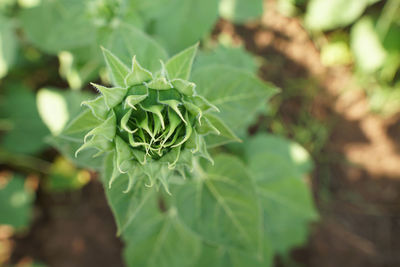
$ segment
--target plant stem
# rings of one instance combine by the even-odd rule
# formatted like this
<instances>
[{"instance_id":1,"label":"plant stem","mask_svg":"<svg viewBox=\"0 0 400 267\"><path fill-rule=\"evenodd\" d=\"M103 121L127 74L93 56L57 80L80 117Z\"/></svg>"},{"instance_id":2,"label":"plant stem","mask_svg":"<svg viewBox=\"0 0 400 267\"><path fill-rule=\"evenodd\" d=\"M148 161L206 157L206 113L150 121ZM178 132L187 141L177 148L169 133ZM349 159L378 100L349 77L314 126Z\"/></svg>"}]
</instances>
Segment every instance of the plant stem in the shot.
<instances>
[{"instance_id":1,"label":"plant stem","mask_svg":"<svg viewBox=\"0 0 400 267\"><path fill-rule=\"evenodd\" d=\"M31 171L39 172L40 173L47 174L49 171L51 164L48 162L38 158L31 156L11 153L2 149L0 149L0 163L7 164L12 166L30 170Z\"/></svg>"}]
</instances>

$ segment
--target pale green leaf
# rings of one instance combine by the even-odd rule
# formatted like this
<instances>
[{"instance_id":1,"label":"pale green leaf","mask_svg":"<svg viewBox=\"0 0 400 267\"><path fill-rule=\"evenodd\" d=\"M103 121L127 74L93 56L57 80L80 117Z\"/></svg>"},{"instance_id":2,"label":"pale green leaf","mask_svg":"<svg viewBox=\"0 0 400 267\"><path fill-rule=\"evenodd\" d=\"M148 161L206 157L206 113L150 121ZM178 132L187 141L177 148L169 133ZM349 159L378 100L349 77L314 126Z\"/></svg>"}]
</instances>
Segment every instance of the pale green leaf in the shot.
<instances>
[{"instance_id":1,"label":"pale green leaf","mask_svg":"<svg viewBox=\"0 0 400 267\"><path fill-rule=\"evenodd\" d=\"M121 103L127 93L127 88L117 87L109 88L99 85L92 83L90 84L95 87L103 96L105 104L107 105L108 109L111 109Z\"/></svg>"},{"instance_id":2,"label":"pale green leaf","mask_svg":"<svg viewBox=\"0 0 400 267\"><path fill-rule=\"evenodd\" d=\"M134 109L136 109L135 105L141 102L147 98L148 94L148 90L146 86L135 86L128 90L128 95L125 100L125 107L128 106L129 106Z\"/></svg>"},{"instance_id":3,"label":"pale green leaf","mask_svg":"<svg viewBox=\"0 0 400 267\"><path fill-rule=\"evenodd\" d=\"M374 72L382 66L385 61L387 54L379 38L378 34L375 29L372 19L368 17L364 17L355 24L352 28L350 38L351 46L353 53L355 57L356 65L358 67L363 71L369 73Z\"/></svg>"},{"instance_id":4,"label":"pale green leaf","mask_svg":"<svg viewBox=\"0 0 400 267\"><path fill-rule=\"evenodd\" d=\"M100 120L105 120L109 111L109 109L106 104L104 98L104 96L98 96L98 97L92 100L83 101L81 105L85 105L86 106L90 109L94 116Z\"/></svg>"},{"instance_id":5,"label":"pale green leaf","mask_svg":"<svg viewBox=\"0 0 400 267\"><path fill-rule=\"evenodd\" d=\"M94 157L98 157L107 152L111 151L114 147L113 143L103 135L93 135L93 136L88 139L90 140L85 140L85 141L75 152L75 157L78 157L79 153L84 150L91 149L95 149L97 153L92 156Z\"/></svg>"},{"instance_id":6,"label":"pale green leaf","mask_svg":"<svg viewBox=\"0 0 400 267\"><path fill-rule=\"evenodd\" d=\"M308 28L315 30L330 30L335 28L347 26L356 20L363 12L368 5L369 0L312 0L308 3L305 18L305 23Z\"/></svg>"},{"instance_id":7,"label":"pale green leaf","mask_svg":"<svg viewBox=\"0 0 400 267\"><path fill-rule=\"evenodd\" d=\"M125 87L125 79L126 77L129 73L130 72L128 67L116 56L111 52L105 48L102 48L103 54L104 57L109 71L110 71L111 76L111 80L112 80L115 86L124 87Z\"/></svg>"},{"instance_id":8,"label":"pale green leaf","mask_svg":"<svg viewBox=\"0 0 400 267\"><path fill-rule=\"evenodd\" d=\"M171 82L174 88L178 90L181 93L188 96L193 96L195 93L195 89L196 85L193 83L180 79L175 79L171 81Z\"/></svg>"},{"instance_id":9,"label":"pale green leaf","mask_svg":"<svg viewBox=\"0 0 400 267\"><path fill-rule=\"evenodd\" d=\"M77 135L80 136L75 139L79 140L82 137L90 130L96 127L102 123L102 120L100 120L95 116L93 114L90 110L84 110L78 115L69 122L62 132L62 135L72 137Z\"/></svg>"},{"instance_id":10,"label":"pale green leaf","mask_svg":"<svg viewBox=\"0 0 400 267\"><path fill-rule=\"evenodd\" d=\"M162 77L154 79L147 84L148 87L152 89L159 90L167 90L172 88L172 84L164 77Z\"/></svg>"},{"instance_id":11,"label":"pale green leaf","mask_svg":"<svg viewBox=\"0 0 400 267\"><path fill-rule=\"evenodd\" d=\"M169 77L170 80L175 79L180 78L178 79L188 80L190 76L191 71L193 62L196 55L199 43L196 43L196 44L182 51L171 58L166 62L166 67Z\"/></svg>"},{"instance_id":12,"label":"pale green leaf","mask_svg":"<svg viewBox=\"0 0 400 267\"><path fill-rule=\"evenodd\" d=\"M113 140L116 134L117 120L116 116L114 111L112 110L109 115L107 119L95 128L90 131L85 135L84 140L86 143L87 138L91 137L96 135L101 136L110 141L114 141Z\"/></svg>"},{"instance_id":13,"label":"pale green leaf","mask_svg":"<svg viewBox=\"0 0 400 267\"><path fill-rule=\"evenodd\" d=\"M136 59L135 55L132 60L132 64L131 71L127 77L126 78L125 82L127 86L132 86L141 84L148 81L152 79L152 73L142 67Z\"/></svg>"},{"instance_id":14,"label":"pale green leaf","mask_svg":"<svg viewBox=\"0 0 400 267\"><path fill-rule=\"evenodd\" d=\"M134 168L133 161L133 156L131 150L129 146L123 139L118 136L115 139L115 144L116 162L116 166L114 166L114 168L116 167L122 173L127 173L133 166Z\"/></svg>"}]
</instances>

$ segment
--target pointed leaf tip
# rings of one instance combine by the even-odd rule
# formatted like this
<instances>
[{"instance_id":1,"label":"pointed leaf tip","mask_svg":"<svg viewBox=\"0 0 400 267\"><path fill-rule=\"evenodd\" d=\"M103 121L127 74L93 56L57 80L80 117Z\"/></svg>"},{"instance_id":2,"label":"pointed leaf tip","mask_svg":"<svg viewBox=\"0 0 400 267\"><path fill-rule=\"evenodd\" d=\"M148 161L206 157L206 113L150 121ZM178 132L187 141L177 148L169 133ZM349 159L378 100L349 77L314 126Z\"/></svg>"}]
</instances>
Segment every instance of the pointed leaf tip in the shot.
<instances>
[{"instance_id":1,"label":"pointed leaf tip","mask_svg":"<svg viewBox=\"0 0 400 267\"><path fill-rule=\"evenodd\" d=\"M96 83L89 83L94 87L104 96L104 100L108 108L108 109L112 109L120 103L121 103L127 93L127 88L123 88L119 87L110 88L95 84Z\"/></svg>"},{"instance_id":2,"label":"pointed leaf tip","mask_svg":"<svg viewBox=\"0 0 400 267\"><path fill-rule=\"evenodd\" d=\"M138 85L151 80L153 77L152 73L140 65L136 58L136 56L135 55L132 59L132 65L131 72L126 76L125 81L126 86L131 86Z\"/></svg>"},{"instance_id":3,"label":"pointed leaf tip","mask_svg":"<svg viewBox=\"0 0 400 267\"><path fill-rule=\"evenodd\" d=\"M184 80L188 80L190 76L193 63L194 59L196 55L199 43L196 43L196 44L182 51L174 56L168 60L166 64L166 68L169 74L171 79L179 78Z\"/></svg>"},{"instance_id":4,"label":"pointed leaf tip","mask_svg":"<svg viewBox=\"0 0 400 267\"><path fill-rule=\"evenodd\" d=\"M108 68L110 72L113 83L117 86L121 87L125 87L125 77L130 73L129 69L120 59L107 49L103 47L102 50L105 61Z\"/></svg>"}]
</instances>

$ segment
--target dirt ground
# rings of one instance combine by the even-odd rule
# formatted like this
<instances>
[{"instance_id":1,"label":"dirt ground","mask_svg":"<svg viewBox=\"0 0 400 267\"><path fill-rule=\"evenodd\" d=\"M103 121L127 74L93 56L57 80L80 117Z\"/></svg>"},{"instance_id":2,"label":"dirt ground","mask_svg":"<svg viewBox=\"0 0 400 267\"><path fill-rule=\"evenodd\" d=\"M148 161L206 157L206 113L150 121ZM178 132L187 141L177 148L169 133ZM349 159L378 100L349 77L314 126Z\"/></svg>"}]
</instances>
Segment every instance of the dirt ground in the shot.
<instances>
[{"instance_id":1,"label":"dirt ground","mask_svg":"<svg viewBox=\"0 0 400 267\"><path fill-rule=\"evenodd\" d=\"M321 151L313 154L317 167L313 174L312 181L315 197L322 220L314 226L310 239L307 245L294 251L293 256L298 265L292 262L286 266L329 267L391 267L400 266L400 222L400 114L385 118L369 112L366 96L353 79L349 67L326 68L320 63L318 50L297 19L283 17L271 8L264 14L261 24L245 27L233 27L228 24L222 26L222 30L230 31L249 49L266 60L260 71L261 76L282 88L284 95L286 89L292 85L292 81L301 78L316 80L318 89L313 101L308 110L315 119L323 122L331 131L325 146ZM296 115L305 110L298 110L296 102L298 98L287 99L282 105L279 111L280 115L292 122L296 120ZM308 90L299 86L298 90Z\"/></svg>"},{"instance_id":2,"label":"dirt ground","mask_svg":"<svg viewBox=\"0 0 400 267\"><path fill-rule=\"evenodd\" d=\"M311 181L316 201L322 220L313 226L308 243L292 252L293 260L277 259L277 266L288 267L298 266L311 267L400 267L400 213L400 115L384 118L369 111L365 95L352 78L349 67L326 68L320 63L318 51L307 32L303 29L298 19L284 17L271 8L264 14L261 22L246 26L237 26L221 21L215 31L230 33L237 42L242 42L246 48L264 60L259 73L265 80L273 82L283 90L282 95L288 94L287 89L305 92L316 86L316 93L312 95L311 103L306 110L297 102L302 100L300 95L285 98L277 114L289 123L298 123L297 119L299 112L306 112L330 130L327 141L321 150L312 152L316 165ZM122 244L115 236L115 225L100 184L95 179L80 192L52 195L40 191L36 203L36 218L31 231L14 239L13 262L28 257L33 257L55 267L80 266L122 266L121 253ZM304 87L304 83L295 83L300 79L314 82Z\"/></svg>"}]
</instances>

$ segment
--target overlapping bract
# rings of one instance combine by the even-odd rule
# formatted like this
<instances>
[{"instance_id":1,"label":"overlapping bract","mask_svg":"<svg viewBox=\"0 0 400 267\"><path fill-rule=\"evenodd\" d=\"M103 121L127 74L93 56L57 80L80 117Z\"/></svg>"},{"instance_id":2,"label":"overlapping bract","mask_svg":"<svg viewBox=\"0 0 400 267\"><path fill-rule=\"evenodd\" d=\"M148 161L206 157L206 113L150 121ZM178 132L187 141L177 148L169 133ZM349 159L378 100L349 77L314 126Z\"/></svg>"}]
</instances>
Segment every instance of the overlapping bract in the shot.
<instances>
[{"instance_id":1,"label":"overlapping bract","mask_svg":"<svg viewBox=\"0 0 400 267\"><path fill-rule=\"evenodd\" d=\"M87 133L84 139L84 144L78 149L77 153L86 148L96 148L98 152L96 156L106 152L114 152L114 169L110 185L122 173L128 173L130 180L127 191L132 187L137 179L148 176L151 186L158 181L168 190L168 178L177 171L184 175L184 168L191 165L193 155L199 155L212 161L207 151L204 136L208 134L220 134L219 126L215 122L216 117L209 113L214 111L218 112L218 108L196 93L195 84L180 78L171 78L165 66L161 61L161 70L154 74L142 67L134 56L131 69L127 67L114 55L109 51L103 48L103 52L114 86L110 88L95 84L91 84L102 94L98 98L81 103L90 108L94 116L101 121L99 125Z\"/></svg>"}]
</instances>

